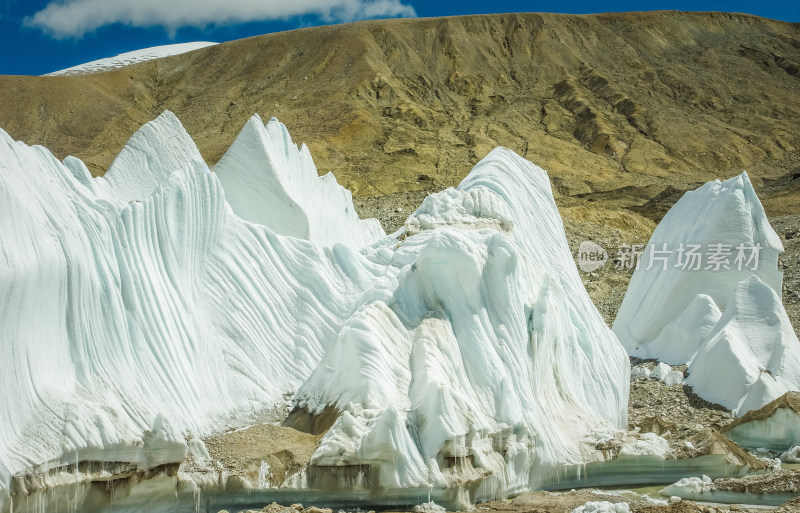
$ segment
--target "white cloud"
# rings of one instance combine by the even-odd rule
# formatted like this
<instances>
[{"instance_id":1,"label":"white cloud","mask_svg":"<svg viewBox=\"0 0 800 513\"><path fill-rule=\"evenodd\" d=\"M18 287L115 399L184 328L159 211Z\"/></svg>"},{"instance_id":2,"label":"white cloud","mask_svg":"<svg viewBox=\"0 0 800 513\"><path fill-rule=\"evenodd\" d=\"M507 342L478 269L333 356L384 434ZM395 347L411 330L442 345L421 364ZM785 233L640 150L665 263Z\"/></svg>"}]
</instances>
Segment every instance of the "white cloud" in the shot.
<instances>
[{"instance_id":1,"label":"white cloud","mask_svg":"<svg viewBox=\"0 0 800 513\"><path fill-rule=\"evenodd\" d=\"M43 9L25 20L26 25L38 28L56 38L80 37L101 27L117 23L137 27L162 26L171 33L182 27L191 26L225 25L243 22L277 20L306 15L316 16L324 22L342 22L385 17L412 17L416 15L412 6L405 4L400 0L136 0L54 0Z\"/></svg>"}]
</instances>

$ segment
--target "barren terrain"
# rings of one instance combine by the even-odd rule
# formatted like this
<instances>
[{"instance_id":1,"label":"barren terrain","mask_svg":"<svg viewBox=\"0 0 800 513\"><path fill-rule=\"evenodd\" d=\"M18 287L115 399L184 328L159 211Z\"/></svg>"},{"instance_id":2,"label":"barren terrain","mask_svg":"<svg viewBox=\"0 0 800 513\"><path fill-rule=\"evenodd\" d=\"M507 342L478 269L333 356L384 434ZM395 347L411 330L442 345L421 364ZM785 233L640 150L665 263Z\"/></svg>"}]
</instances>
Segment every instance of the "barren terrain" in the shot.
<instances>
[{"instance_id":1,"label":"barren terrain","mask_svg":"<svg viewBox=\"0 0 800 513\"><path fill-rule=\"evenodd\" d=\"M741 14L662 12L599 15L503 14L424 19L383 20L297 30L229 42L192 52L103 73L56 77L0 76L0 86L7 101L0 102L0 126L18 140L45 145L60 158L72 154L83 159L95 175L103 174L130 134L167 108L177 113L210 165L218 160L251 114L281 119L296 141L308 144L321 173L333 171L339 181L353 191L360 213L379 216L389 232L398 227L427 193L458 184L475 163L497 145L507 146L547 170L573 247L587 239L597 240L612 253L620 243L645 242L655 225L682 193L712 179L730 177L747 170L787 247L785 303L797 330L800 295L796 273L800 192L800 26ZM606 269L584 277L588 290L608 321L613 319L629 275Z\"/></svg>"},{"instance_id":2,"label":"barren terrain","mask_svg":"<svg viewBox=\"0 0 800 513\"><path fill-rule=\"evenodd\" d=\"M168 108L177 114L211 166L219 159L252 113L284 121L296 142L307 144L321 173L331 172L352 192L361 217L378 217L388 233L398 229L427 194L458 184L474 164L496 146L507 146L548 171L572 252L585 240L594 240L613 254L621 244L645 243L660 219L683 193L709 180L730 178L746 169L786 250L779 264L784 271L783 301L796 332L800 328L800 26L741 14L664 12L602 15L504 14L430 19L383 20L305 29L250 38L104 73L54 77L0 76L0 126L16 139L48 147L59 159L71 154L83 159L95 175L102 175L133 132ZM258 476L262 460L267 462L275 484L307 462L318 438L286 427L258 426L210 438L205 441L218 471ZM675 440L687 439L730 422L730 413L696 399L689 390L638 377L631 384L630 424L645 431L669 431ZM565 512L589 500L631 501L632 511L645 513L735 510L683 501L666 506L584 490L557 495L544 492L479 506L479 510ZM632 272L616 270L610 262L600 270L581 274L588 292L608 323L612 324ZM787 505L785 511L800 511L800 505ZM285 452L275 443L292 442Z\"/></svg>"}]
</instances>

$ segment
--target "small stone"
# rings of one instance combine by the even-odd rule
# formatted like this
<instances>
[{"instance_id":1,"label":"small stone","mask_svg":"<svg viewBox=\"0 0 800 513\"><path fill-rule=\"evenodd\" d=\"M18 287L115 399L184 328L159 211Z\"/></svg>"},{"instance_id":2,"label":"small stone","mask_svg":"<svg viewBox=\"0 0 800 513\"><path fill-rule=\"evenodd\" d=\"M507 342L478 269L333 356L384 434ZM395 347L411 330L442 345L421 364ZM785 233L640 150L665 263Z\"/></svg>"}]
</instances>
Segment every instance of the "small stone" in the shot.
<instances>
[{"instance_id":1,"label":"small stone","mask_svg":"<svg viewBox=\"0 0 800 513\"><path fill-rule=\"evenodd\" d=\"M669 503L678 503L682 501L682 500L680 497L676 496L671 496L669 499Z\"/></svg>"},{"instance_id":2,"label":"small stone","mask_svg":"<svg viewBox=\"0 0 800 513\"><path fill-rule=\"evenodd\" d=\"M312 506L304 510L304 513L332 513L332 509L328 508L320 508Z\"/></svg>"},{"instance_id":3,"label":"small stone","mask_svg":"<svg viewBox=\"0 0 800 513\"><path fill-rule=\"evenodd\" d=\"M289 509L274 502L269 505L262 508L261 513L283 513Z\"/></svg>"}]
</instances>

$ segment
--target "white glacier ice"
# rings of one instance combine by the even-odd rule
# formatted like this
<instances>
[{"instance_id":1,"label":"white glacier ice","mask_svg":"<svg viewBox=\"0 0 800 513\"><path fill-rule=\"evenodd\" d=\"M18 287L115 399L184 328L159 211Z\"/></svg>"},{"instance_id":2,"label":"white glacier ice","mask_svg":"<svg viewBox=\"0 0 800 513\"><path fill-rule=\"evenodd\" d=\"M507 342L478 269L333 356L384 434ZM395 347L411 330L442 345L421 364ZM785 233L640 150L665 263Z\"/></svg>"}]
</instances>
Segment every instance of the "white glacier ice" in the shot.
<instances>
[{"instance_id":1,"label":"white glacier ice","mask_svg":"<svg viewBox=\"0 0 800 513\"><path fill-rule=\"evenodd\" d=\"M174 473L187 454L202 462L209 455L197 438L266 419L282 420L290 407L313 414L334 407L336 415L306 469L291 476L272 494L322 494L373 503L403 497L409 505L434 500L458 505L546 485L558 477L558 469L605 459L592 440L593 433L626 426L629 364L625 352L590 301L573 262L545 172L506 149L493 150L457 188L432 196L399 233L390 237L354 216L349 195L330 178L317 179L307 149L294 146L281 124L253 119L212 173L175 117L167 112L135 133L104 178L92 179L79 159L57 160L44 148L16 142L0 130L0 285L0 351L5 370L0 376L0 512L10 510L11 503L44 511L65 496L46 489L69 484L73 507L87 511L113 500L123 510L136 511L136 496L162 497L173 511L184 494L226 505L260 500L254 489L267 482L270 467L261 465L248 493L237 496L220 480ZM249 194L267 194L259 179L282 190L265 205ZM343 476L353 476L352 487L341 487ZM282 236L279 230L308 227Z\"/></svg>"},{"instance_id":2,"label":"white glacier ice","mask_svg":"<svg viewBox=\"0 0 800 513\"><path fill-rule=\"evenodd\" d=\"M371 303L347 322L324 358L298 392L298 406L318 413L331 404L343 412L324 437L312 460L312 465L351 465L366 458L380 468L380 481L385 487L449 486L466 475L481 483L485 494L509 493L531 488L531 464L544 469L587 460L578 443L600 419L618 426L627 415L621 402L628 392L622 383L607 380L605 372L627 379L628 361L580 287L545 173L506 149L495 150L479 164L457 189L431 195L406 224L423 229L390 252L385 246L370 257L390 267L393 278L391 297ZM434 217L440 202L463 206L462 216ZM509 233L491 222L497 218L508 218ZM474 229L482 216L492 228ZM602 373L593 372L598 359L604 360ZM424 222L414 220L419 215L427 216Z\"/></svg>"},{"instance_id":3,"label":"white glacier ice","mask_svg":"<svg viewBox=\"0 0 800 513\"><path fill-rule=\"evenodd\" d=\"M705 475L701 477L692 477L684 478L675 483L660 490L659 494L666 496L678 496L683 498L698 497L711 492L713 487L713 483L712 479Z\"/></svg>"},{"instance_id":4,"label":"white glacier ice","mask_svg":"<svg viewBox=\"0 0 800 513\"><path fill-rule=\"evenodd\" d=\"M65 158L65 163L82 184L102 197L123 202L141 201L150 197L160 188L168 184L183 181L187 175L209 173L208 168L194 143L178 119L172 113L167 111L154 122L149 123L140 128L127 142L104 175L94 180L89 179L86 175L85 165L78 159L71 157Z\"/></svg>"},{"instance_id":5,"label":"white glacier ice","mask_svg":"<svg viewBox=\"0 0 800 513\"><path fill-rule=\"evenodd\" d=\"M659 362L651 372L650 371L649 377L658 379L662 381L666 378L669 373L672 372L671 366L663 362Z\"/></svg>"},{"instance_id":6,"label":"white glacier ice","mask_svg":"<svg viewBox=\"0 0 800 513\"><path fill-rule=\"evenodd\" d=\"M779 457L782 462L793 464L800 464L800 446L795 446L782 453Z\"/></svg>"},{"instance_id":7,"label":"white glacier ice","mask_svg":"<svg viewBox=\"0 0 800 513\"><path fill-rule=\"evenodd\" d=\"M683 373L677 370L672 370L666 375L662 381L668 386L680 385L684 383L684 378Z\"/></svg>"},{"instance_id":8,"label":"white glacier ice","mask_svg":"<svg viewBox=\"0 0 800 513\"><path fill-rule=\"evenodd\" d=\"M629 504L625 502L617 503L612 503L608 501L590 501L572 510L572 513L630 513L630 508Z\"/></svg>"},{"instance_id":9,"label":"white glacier ice","mask_svg":"<svg viewBox=\"0 0 800 513\"><path fill-rule=\"evenodd\" d=\"M634 367L631 371L631 377L641 377L658 379L668 386L672 386L681 384L684 382L683 373L677 370L673 370L670 365L660 361L651 372L647 367Z\"/></svg>"},{"instance_id":10,"label":"white glacier ice","mask_svg":"<svg viewBox=\"0 0 800 513\"><path fill-rule=\"evenodd\" d=\"M376 219L359 220L354 208L350 191L339 185L332 173L319 177L308 148L304 144L299 148L293 143L285 126L273 117L265 126L256 113L246 124L230 148L215 166L214 171L223 187L227 202L237 216L248 221L266 226L276 233L307 239L324 246L342 241L356 247L367 246L386 235Z\"/></svg>"},{"instance_id":11,"label":"white glacier ice","mask_svg":"<svg viewBox=\"0 0 800 513\"><path fill-rule=\"evenodd\" d=\"M756 276L751 276L738 284L722 316L689 366L687 382L705 399L722 405L732 410L735 416L760 408L788 391L800 389L800 342L793 330L779 297L774 290L765 284Z\"/></svg>"},{"instance_id":12,"label":"white glacier ice","mask_svg":"<svg viewBox=\"0 0 800 513\"><path fill-rule=\"evenodd\" d=\"M445 513L446 509L443 507L433 502L427 502L413 507L412 510L415 513Z\"/></svg>"},{"instance_id":13,"label":"white glacier ice","mask_svg":"<svg viewBox=\"0 0 800 513\"><path fill-rule=\"evenodd\" d=\"M700 346L719 320L722 314L716 304L710 296L703 294L696 294L680 314L662 328L657 337L641 345L638 354L674 364L681 364L691 361Z\"/></svg>"},{"instance_id":14,"label":"white glacier ice","mask_svg":"<svg viewBox=\"0 0 800 513\"><path fill-rule=\"evenodd\" d=\"M659 358L669 364L683 364L691 360L702 340L693 334L710 331L716 315L715 309L725 310L739 282L754 274L780 295L782 274L777 267L778 254L784 251L781 241L770 225L746 173L728 180L710 182L693 191L687 192L669 211L656 228L641 257L640 269L635 271L612 328L629 354L643 358ZM687 331L689 338L664 337L662 345L650 345L670 323L681 317L686 324L693 320L692 327L670 326L671 336ZM728 270L708 259L717 243L730 253L727 259ZM691 246L700 245L693 253L701 255L700 269L694 270L695 262L690 255ZM757 245L761 248L758 254L758 265L748 261ZM741 268L736 261L740 244L745 252ZM678 347L663 348L664 344Z\"/></svg>"},{"instance_id":15,"label":"white glacier ice","mask_svg":"<svg viewBox=\"0 0 800 513\"><path fill-rule=\"evenodd\" d=\"M723 405L737 415L759 408L787 391L800 389L800 343L794 333L780 299L782 272L777 269L777 258L784 248L769 223L746 173L723 182L714 181L684 195L667 214L655 230L642 256L639 269L635 271L613 326L614 331L630 354L642 358L655 358L671 364L689 364L687 383L703 398ZM676 374L670 381L680 383Z\"/></svg>"}]
</instances>

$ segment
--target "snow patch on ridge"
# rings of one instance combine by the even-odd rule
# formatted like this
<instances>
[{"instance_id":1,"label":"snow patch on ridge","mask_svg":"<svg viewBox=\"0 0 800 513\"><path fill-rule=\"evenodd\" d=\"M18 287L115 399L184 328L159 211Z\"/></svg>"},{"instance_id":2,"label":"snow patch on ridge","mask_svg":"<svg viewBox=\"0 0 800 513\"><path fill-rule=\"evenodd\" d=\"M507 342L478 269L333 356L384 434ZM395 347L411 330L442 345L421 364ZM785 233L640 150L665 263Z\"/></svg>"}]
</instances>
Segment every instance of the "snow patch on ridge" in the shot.
<instances>
[{"instance_id":1,"label":"snow patch on ridge","mask_svg":"<svg viewBox=\"0 0 800 513\"><path fill-rule=\"evenodd\" d=\"M72 75L95 73L112 70L131 65L156 59L185 53L217 44L213 42L202 42L196 42L182 43L152 47L123 53L113 57L104 58L46 74L45 76Z\"/></svg>"}]
</instances>

